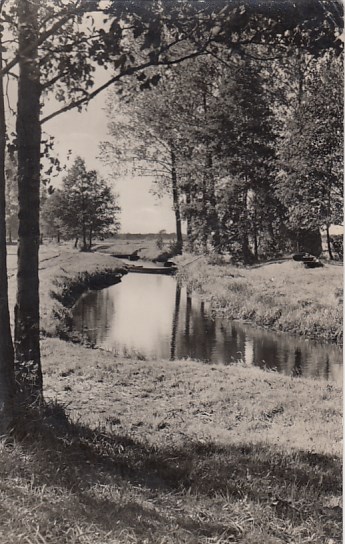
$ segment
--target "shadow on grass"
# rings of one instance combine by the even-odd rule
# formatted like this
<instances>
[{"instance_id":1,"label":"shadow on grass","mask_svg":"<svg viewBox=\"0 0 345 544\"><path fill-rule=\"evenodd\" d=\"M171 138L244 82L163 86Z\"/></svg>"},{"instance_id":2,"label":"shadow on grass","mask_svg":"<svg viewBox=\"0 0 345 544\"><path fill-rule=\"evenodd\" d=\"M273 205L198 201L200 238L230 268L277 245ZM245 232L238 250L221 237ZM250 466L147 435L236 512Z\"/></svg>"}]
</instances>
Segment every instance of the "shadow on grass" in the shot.
<instances>
[{"instance_id":1,"label":"shadow on grass","mask_svg":"<svg viewBox=\"0 0 345 544\"><path fill-rule=\"evenodd\" d=\"M341 462L337 458L300 451L285 453L263 444L220 447L213 444L187 443L183 448L169 449L158 448L102 430L92 430L85 426L68 421L61 407L54 405L46 407L43 417L32 418L14 435L34 460L34 478L36 485L56 487L77 495L83 505L83 511L89 522L102 526L103 531L111 531L116 523L125 529L131 526L138 538L150 532L155 525L166 525L169 520L166 511L157 511L142 504L128 494L123 501L89 492L96 486L107 486L110 481L119 488L135 489L158 496L188 495L209 500L215 497L225 497L232 503L248 501L269 507L276 517L290 524L298 526L305 521L325 519L324 526L329 536L334 538L335 527L341 527L341 508L328 508L323 505L329 496L341 495ZM189 515L179 518L179 530L205 537L225 534L234 539L239 536L236 527L225 526L221 520L192 519Z\"/></svg>"}]
</instances>

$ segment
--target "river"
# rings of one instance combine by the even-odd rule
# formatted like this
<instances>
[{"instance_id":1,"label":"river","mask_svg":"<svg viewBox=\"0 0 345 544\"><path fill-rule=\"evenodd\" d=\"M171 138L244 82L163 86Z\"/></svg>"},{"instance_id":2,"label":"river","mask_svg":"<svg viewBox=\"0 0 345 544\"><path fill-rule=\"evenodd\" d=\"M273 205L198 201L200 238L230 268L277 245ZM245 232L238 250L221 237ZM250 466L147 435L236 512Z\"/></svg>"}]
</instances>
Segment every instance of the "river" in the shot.
<instances>
[{"instance_id":1,"label":"river","mask_svg":"<svg viewBox=\"0 0 345 544\"><path fill-rule=\"evenodd\" d=\"M81 297L73 309L74 328L92 343L120 355L149 359L173 359L190 358L213 364L229 364L241 360L248 366L252 365L274 369L287 375L320 378L338 382L342 382L342 351L336 346L314 342L282 333L276 333L260 329L241 322L212 317L209 307L199 296L190 293L171 276L130 273L122 278L121 283L99 291L88 292Z\"/></svg>"}]
</instances>

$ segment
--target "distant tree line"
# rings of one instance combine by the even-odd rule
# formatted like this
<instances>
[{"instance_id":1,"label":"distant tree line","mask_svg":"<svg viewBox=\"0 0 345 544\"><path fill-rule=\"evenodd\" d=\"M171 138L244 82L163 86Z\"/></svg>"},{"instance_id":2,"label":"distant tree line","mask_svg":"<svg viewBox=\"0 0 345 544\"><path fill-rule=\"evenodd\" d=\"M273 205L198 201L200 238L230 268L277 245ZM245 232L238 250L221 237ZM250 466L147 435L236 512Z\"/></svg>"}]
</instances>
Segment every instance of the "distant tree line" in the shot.
<instances>
[{"instance_id":1,"label":"distant tree line","mask_svg":"<svg viewBox=\"0 0 345 544\"><path fill-rule=\"evenodd\" d=\"M153 240L157 240L157 233L117 233L116 236L117 239L134 240L138 239ZM160 230L158 234L164 240L174 241L176 238L176 233L168 233L164 231ZM185 235L182 236L185 238Z\"/></svg>"}]
</instances>

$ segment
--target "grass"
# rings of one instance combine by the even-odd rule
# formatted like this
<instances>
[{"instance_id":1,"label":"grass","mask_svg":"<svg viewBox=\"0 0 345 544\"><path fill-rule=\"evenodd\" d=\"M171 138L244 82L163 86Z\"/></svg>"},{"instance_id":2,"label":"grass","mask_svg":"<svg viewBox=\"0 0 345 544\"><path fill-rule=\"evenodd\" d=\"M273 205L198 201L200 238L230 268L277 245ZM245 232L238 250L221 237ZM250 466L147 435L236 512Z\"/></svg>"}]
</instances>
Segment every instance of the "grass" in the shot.
<instances>
[{"instance_id":1,"label":"grass","mask_svg":"<svg viewBox=\"0 0 345 544\"><path fill-rule=\"evenodd\" d=\"M0 443L0 544L284 544L337 544L341 542L342 391L335 383L288 377L238 363L230 366L206 365L193 361L148 361L138 356L120 357L98 349L90 349L55 338L43 338L42 359L46 405L41 413L28 414L26 420L10 441ZM223 310L227 312L229 291L234 292L249 309L248 296L261 295L262 309L271 303L282 304L274 298L280 292L285 305L290 292L308 302L311 309L328 302L320 288L327 279L330 290L339 283L338 270L322 268L323 279L313 271L295 270L274 265L250 270L219 266L211 268L200 258L197 270L191 271L186 279L210 298L223 296ZM56 303L49 294L55 289L59 304L66 304L63 285L68 296L75 280L99 276L109 265L117 274L122 264L108 255L77 253L67 247L45 247L41 253L41 299L44 327L54 327L52 312ZM296 272L313 272L303 290ZM14 274L9 281L13 301ZM267 283L274 274L276 281ZM54 278L60 278L54 288Z\"/></svg>"},{"instance_id":2,"label":"grass","mask_svg":"<svg viewBox=\"0 0 345 544\"><path fill-rule=\"evenodd\" d=\"M194 544L229 543L252 544L267 543L332 544L341 542L341 392L335 385L304 379L289 379L281 375L239 365L228 367L209 366L190 361L167 362L120 359L107 352L92 350L56 339L45 339L42 343L45 393L48 405L43 416L31 419L14 438L14 443L0 447L0 497L0 540L2 544L42 543L71 544Z\"/></svg>"},{"instance_id":3,"label":"grass","mask_svg":"<svg viewBox=\"0 0 345 544\"><path fill-rule=\"evenodd\" d=\"M241 319L250 321L263 327L331 342L342 343L342 303L343 267L326 264L323 268L306 269L299 263L289 260L285 260L248 268L226 265L211 265L205 256L193 261L193 257L188 255L178 259L182 277L191 289L200 293L211 302L214 312L230 319Z\"/></svg>"}]
</instances>

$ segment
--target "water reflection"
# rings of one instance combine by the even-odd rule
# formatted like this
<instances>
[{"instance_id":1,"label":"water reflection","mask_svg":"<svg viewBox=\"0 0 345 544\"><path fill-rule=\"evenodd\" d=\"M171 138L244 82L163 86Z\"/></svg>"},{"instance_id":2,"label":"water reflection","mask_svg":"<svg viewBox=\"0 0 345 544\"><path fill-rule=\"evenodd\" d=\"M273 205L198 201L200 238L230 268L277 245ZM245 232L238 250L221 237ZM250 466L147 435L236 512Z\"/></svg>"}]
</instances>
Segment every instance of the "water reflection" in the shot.
<instances>
[{"instance_id":1,"label":"water reflection","mask_svg":"<svg viewBox=\"0 0 345 544\"><path fill-rule=\"evenodd\" d=\"M91 292L82 297L74 309L74 326L92 342L120 354L140 354L148 358L160 358L171 359L189 357L207 362L228 364L243 358L246 364L276 369L280 372L293 376L309 376L342 381L342 351L334 346L323 345L277 333L272 333L237 322L220 319L212 319L207 304L178 284L173 277L147 274L128 274L121 283L101 291Z\"/></svg>"}]
</instances>

